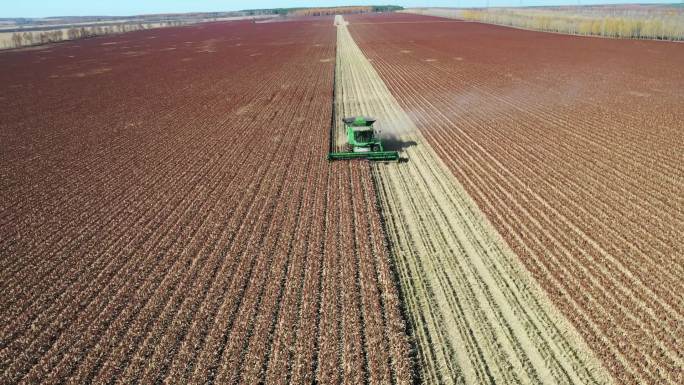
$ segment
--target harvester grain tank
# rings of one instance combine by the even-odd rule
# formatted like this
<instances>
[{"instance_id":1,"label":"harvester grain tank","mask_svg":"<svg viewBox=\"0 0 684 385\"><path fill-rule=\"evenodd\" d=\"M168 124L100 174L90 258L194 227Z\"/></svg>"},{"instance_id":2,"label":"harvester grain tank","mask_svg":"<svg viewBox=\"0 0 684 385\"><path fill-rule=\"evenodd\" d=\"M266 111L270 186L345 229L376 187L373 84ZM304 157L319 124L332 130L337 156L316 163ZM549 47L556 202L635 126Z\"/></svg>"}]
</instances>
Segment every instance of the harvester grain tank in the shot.
<instances>
[{"instance_id":1,"label":"harvester grain tank","mask_svg":"<svg viewBox=\"0 0 684 385\"><path fill-rule=\"evenodd\" d=\"M360 116L343 118L348 150L344 152L331 152L327 155L329 160L361 159L365 159L377 161L394 161L399 159L399 155L397 151L385 151L383 147L381 139L377 135L378 133L373 126L376 120L372 118Z\"/></svg>"}]
</instances>

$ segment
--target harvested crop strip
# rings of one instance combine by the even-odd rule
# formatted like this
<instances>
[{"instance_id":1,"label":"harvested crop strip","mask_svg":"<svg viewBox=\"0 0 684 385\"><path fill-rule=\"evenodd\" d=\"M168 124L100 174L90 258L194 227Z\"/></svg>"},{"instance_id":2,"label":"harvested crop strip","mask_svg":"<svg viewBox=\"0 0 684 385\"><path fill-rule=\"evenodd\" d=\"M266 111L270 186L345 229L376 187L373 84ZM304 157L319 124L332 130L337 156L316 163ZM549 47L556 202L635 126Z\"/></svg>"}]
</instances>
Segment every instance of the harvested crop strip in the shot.
<instances>
[{"instance_id":1,"label":"harvested crop strip","mask_svg":"<svg viewBox=\"0 0 684 385\"><path fill-rule=\"evenodd\" d=\"M373 170L391 246L418 349L418 357L425 383L521 383L598 384L609 383L610 379L571 326L551 305L513 253L509 250L441 160L436 155L399 105L353 40L345 23L338 21L338 76L336 84L337 120L346 115L364 114L376 117L388 142L399 150L409 160L400 163L374 164Z\"/></svg>"}]
</instances>

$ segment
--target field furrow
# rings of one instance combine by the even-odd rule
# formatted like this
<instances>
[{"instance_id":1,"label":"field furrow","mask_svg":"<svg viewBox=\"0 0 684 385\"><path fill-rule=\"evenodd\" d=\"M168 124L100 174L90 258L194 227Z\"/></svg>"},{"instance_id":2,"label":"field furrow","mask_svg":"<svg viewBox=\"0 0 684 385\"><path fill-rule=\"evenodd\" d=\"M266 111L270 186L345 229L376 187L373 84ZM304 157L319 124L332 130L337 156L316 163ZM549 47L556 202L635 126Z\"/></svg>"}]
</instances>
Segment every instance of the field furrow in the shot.
<instances>
[{"instance_id":1,"label":"field furrow","mask_svg":"<svg viewBox=\"0 0 684 385\"><path fill-rule=\"evenodd\" d=\"M417 345L419 363L425 381L435 383L590 383L610 383L609 378L573 328L548 301L543 293L476 206L416 128L412 120L399 105L353 40L346 26L338 26L338 71L341 75L336 85L336 96L343 99L337 105L337 117L361 114L376 117L390 146L396 147L407 160L396 164L375 164L373 173L393 254Z\"/></svg>"},{"instance_id":2,"label":"field furrow","mask_svg":"<svg viewBox=\"0 0 684 385\"><path fill-rule=\"evenodd\" d=\"M410 384L414 374L396 286L387 265L387 251L376 205L364 205L376 194L366 162L332 164L327 161L332 104L336 32L330 16L277 23L223 22L126 34L63 43L51 48L0 53L0 79L10 87L0 97L12 106L0 112L0 193L0 265L0 383L80 384L85 383L282 383L325 382Z\"/></svg>"},{"instance_id":3,"label":"field furrow","mask_svg":"<svg viewBox=\"0 0 684 385\"><path fill-rule=\"evenodd\" d=\"M682 257L683 246L677 234L684 228L682 162L682 142L671 140L681 128L681 78L675 64L682 56L677 44L586 39L516 30L473 23L433 24L441 19L404 15L416 22L411 26L383 25L393 17L353 17L352 33L403 109L409 112L421 134L491 222L559 310L563 313L618 383L681 383L684 352L678 342L683 336ZM496 36L507 36L504 44ZM620 62L629 64L613 70ZM642 55L646 50L658 56Z\"/></svg>"}]
</instances>

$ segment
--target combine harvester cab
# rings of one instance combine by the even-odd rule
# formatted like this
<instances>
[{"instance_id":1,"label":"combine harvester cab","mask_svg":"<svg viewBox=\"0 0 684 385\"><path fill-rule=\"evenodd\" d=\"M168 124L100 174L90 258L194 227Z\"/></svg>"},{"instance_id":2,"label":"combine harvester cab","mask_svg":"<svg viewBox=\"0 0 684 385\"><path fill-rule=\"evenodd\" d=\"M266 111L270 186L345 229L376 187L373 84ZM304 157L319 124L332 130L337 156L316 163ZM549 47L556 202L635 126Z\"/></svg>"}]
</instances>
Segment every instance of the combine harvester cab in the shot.
<instances>
[{"instance_id":1,"label":"combine harvester cab","mask_svg":"<svg viewBox=\"0 0 684 385\"><path fill-rule=\"evenodd\" d=\"M395 161L399 159L399 155L397 151L385 151L381 141L376 134L377 132L373 126L375 119L361 116L349 117L343 119L348 146L349 150L345 152L329 152L328 159L331 160L366 159L376 161Z\"/></svg>"}]
</instances>

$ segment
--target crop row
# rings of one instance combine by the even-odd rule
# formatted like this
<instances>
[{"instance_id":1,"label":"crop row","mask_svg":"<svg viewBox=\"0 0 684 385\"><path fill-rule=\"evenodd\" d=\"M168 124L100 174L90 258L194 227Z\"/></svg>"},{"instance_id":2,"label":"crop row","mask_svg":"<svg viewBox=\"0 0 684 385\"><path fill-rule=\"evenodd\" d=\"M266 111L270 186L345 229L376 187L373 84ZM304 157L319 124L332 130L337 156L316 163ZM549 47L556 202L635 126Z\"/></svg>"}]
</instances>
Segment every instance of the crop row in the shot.
<instances>
[{"instance_id":1,"label":"crop row","mask_svg":"<svg viewBox=\"0 0 684 385\"><path fill-rule=\"evenodd\" d=\"M392 253L395 260L407 311L417 344L420 367L424 381L431 383L487 383L491 382L522 383L537 383L543 378L566 384L604 382L605 377L582 345L577 342L569 326L543 299L527 274L490 228L471 200L416 129L407 113L402 109L356 45L346 28L341 25L338 35L338 63L337 95L343 96L337 116L362 114L377 117L384 136L389 134L400 147L406 162L373 165L373 174L379 195Z\"/></svg>"},{"instance_id":2,"label":"crop row","mask_svg":"<svg viewBox=\"0 0 684 385\"><path fill-rule=\"evenodd\" d=\"M678 96L667 72L654 71L651 81L665 92L665 101L653 102L653 111L626 109L631 97L620 89L642 89L638 75L623 80L605 66L603 91L581 83L584 63L569 63L548 57L561 57L560 52L581 52L582 59L597 60L604 45L613 47L613 54L639 56L638 50L626 42L538 36L547 45L541 44L527 31L507 31L511 44L522 48L532 44L543 52L539 55L511 55L495 43L496 27L463 24L433 25L423 18L419 36L404 26L362 24L351 28L357 40L404 109L409 110L422 133L555 303L620 383L681 383L684 353L677 341L684 337L681 289L682 266L678 256L683 248L676 235L684 230L684 217L681 211L681 162L677 161L678 145L666 138L677 126L679 111L670 109ZM571 95L566 94L564 76L560 71L576 72ZM628 74L640 72L638 66L625 68ZM468 32L475 36L471 41L458 38ZM649 115L663 109L663 117ZM415 43L428 36L430 43ZM534 58L543 61L534 68Z\"/></svg>"},{"instance_id":3,"label":"crop row","mask_svg":"<svg viewBox=\"0 0 684 385\"><path fill-rule=\"evenodd\" d=\"M374 194L367 165L359 162L330 165L325 158L330 114L335 32L331 20L269 24L223 23L136 33L64 44L44 50L8 52L0 55L4 79L13 91L12 106L1 113L3 193L8 198L0 204L0 265L1 289L0 369L3 381L10 383L160 382L179 383L233 382L238 383L338 382L407 383L412 379L407 343L378 214L370 199Z\"/></svg>"}]
</instances>

